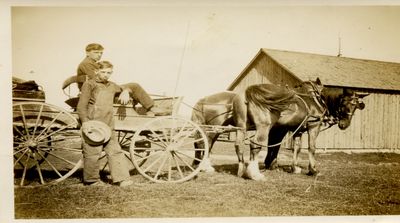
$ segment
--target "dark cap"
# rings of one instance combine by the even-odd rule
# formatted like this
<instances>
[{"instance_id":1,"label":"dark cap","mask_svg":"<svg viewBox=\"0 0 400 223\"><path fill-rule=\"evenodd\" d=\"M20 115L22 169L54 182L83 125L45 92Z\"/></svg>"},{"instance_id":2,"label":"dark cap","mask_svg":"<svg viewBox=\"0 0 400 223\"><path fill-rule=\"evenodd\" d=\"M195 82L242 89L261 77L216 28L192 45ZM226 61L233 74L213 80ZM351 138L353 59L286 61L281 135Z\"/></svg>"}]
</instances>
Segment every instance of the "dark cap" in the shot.
<instances>
[{"instance_id":1,"label":"dark cap","mask_svg":"<svg viewBox=\"0 0 400 223\"><path fill-rule=\"evenodd\" d=\"M103 46L99 44L95 43L91 43L87 45L86 48L86 52L88 52L94 50L104 50Z\"/></svg>"}]
</instances>

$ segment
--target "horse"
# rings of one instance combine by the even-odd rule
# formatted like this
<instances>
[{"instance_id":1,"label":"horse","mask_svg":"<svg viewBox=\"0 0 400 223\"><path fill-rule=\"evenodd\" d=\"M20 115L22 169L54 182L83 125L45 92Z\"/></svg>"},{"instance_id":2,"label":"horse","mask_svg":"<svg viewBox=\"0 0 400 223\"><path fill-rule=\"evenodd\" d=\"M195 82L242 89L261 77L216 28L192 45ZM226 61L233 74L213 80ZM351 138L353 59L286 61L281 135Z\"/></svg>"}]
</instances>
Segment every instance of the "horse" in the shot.
<instances>
[{"instance_id":1,"label":"horse","mask_svg":"<svg viewBox=\"0 0 400 223\"><path fill-rule=\"evenodd\" d=\"M220 126L234 126L233 131L236 132L235 148L238 160L238 169L237 174L240 178L244 173L245 165L243 156L245 135L246 134L247 108L243 98L236 93L227 91L228 92L222 92L210 95L203 98L198 101L193 108L192 113L191 120L203 127L202 127L207 136L209 149L210 152L219 135L225 132L231 132L232 128L221 129ZM203 157L202 171L212 172L216 170L211 165L209 157ZM204 143L199 143L194 143L195 148L203 148L205 147ZM195 157L200 158L204 155L197 151ZM212 126L218 127L210 130L206 129ZM194 164L198 164L196 160ZM201 136L194 136L197 138Z\"/></svg>"},{"instance_id":2,"label":"horse","mask_svg":"<svg viewBox=\"0 0 400 223\"><path fill-rule=\"evenodd\" d=\"M330 126L337 124L340 129L345 129L350 125L352 117L356 109L364 109L365 105L361 99L369 94L362 93L346 88L324 88L319 78L315 81L307 81L302 83L298 86L291 90L284 87L268 84L261 84L249 86L245 91L245 98L248 104L248 115L250 120L255 123L256 129L256 133L251 141L250 148L250 160L246 170L246 174L250 179L259 180L264 180L265 176L261 174L258 165L257 156L263 146L268 146L268 151L264 163L266 169L274 169L277 157L280 147L280 143L286 134L291 130L294 140L294 147L292 165L292 171L295 173L301 173L301 168L297 166L297 158L300 151L300 138L302 133L308 131L308 154L309 160L308 175L314 175L318 173L315 160L316 140L321 128L322 124L329 122Z\"/></svg>"}]
</instances>

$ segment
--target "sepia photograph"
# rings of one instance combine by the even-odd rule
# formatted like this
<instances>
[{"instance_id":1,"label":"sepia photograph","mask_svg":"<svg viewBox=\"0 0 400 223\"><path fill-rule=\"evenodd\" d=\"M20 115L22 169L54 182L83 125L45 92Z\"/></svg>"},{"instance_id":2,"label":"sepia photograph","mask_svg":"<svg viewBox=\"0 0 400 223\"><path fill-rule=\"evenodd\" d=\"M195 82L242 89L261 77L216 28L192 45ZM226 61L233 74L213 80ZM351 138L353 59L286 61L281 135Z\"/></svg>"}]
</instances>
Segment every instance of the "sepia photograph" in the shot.
<instances>
[{"instance_id":1,"label":"sepia photograph","mask_svg":"<svg viewBox=\"0 0 400 223\"><path fill-rule=\"evenodd\" d=\"M237 0L147 0L21 1L0 1L0 20L1 124L1 189L0 222L7 222L251 222L399 222L400 215L400 1L341 1L303 0L298 1L258 0L241 1Z\"/></svg>"}]
</instances>

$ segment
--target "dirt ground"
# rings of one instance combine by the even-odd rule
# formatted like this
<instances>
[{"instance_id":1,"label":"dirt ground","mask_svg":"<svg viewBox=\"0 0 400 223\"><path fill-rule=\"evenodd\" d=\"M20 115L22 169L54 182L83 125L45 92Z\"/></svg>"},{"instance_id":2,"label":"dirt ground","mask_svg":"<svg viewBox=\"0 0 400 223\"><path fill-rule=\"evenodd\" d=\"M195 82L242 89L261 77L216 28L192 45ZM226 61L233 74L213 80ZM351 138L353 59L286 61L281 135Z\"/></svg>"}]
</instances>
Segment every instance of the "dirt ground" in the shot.
<instances>
[{"instance_id":1,"label":"dirt ground","mask_svg":"<svg viewBox=\"0 0 400 223\"><path fill-rule=\"evenodd\" d=\"M359 154L337 153L318 153L316 157L319 176L308 176L304 174L292 174L285 171L290 163L291 157L291 151L285 149L280 151L278 158L279 169L273 171L267 170L262 172L266 177L266 181L259 182L236 177L237 161L232 143L218 142L212 152L212 159L216 173L201 173L192 180L178 184L157 184L149 181L140 175L132 175L135 184L127 188L120 188L112 185L95 188L84 186L80 183L80 171L66 180L54 186L34 187L15 187L15 219L119 218L153 218L188 217L192 218L207 217L254 217L277 216L326 216L349 215L355 216L376 215L400 215L400 155L393 153L375 153ZM307 152L300 153L300 165L306 169L308 164ZM247 161L249 151L245 151Z\"/></svg>"}]
</instances>

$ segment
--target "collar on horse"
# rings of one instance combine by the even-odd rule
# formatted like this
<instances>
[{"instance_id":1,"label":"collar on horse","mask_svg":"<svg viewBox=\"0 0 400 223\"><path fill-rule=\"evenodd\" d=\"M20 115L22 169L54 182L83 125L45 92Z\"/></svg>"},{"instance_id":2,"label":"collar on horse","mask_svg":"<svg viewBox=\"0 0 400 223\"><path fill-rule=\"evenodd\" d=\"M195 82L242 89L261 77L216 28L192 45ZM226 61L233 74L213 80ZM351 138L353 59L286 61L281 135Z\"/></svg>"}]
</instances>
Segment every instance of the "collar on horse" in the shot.
<instances>
[{"instance_id":1,"label":"collar on horse","mask_svg":"<svg viewBox=\"0 0 400 223\"><path fill-rule=\"evenodd\" d=\"M307 81L304 83L308 83L311 85L312 89L308 91L308 94L304 94L296 92L295 93L296 96L302 101L305 106L307 110L307 114L306 119L313 118L315 119L313 120L309 120L305 121L305 123L314 122L318 122L318 124L322 123L323 122L329 125L327 128L329 128L334 125L337 124L337 119L332 119L332 114L329 113L329 110L327 105L325 101L323 100L322 95L322 90L321 90L311 81ZM311 110L308 105L302 97L311 97L318 108L321 112L321 115L315 115L311 114Z\"/></svg>"}]
</instances>

